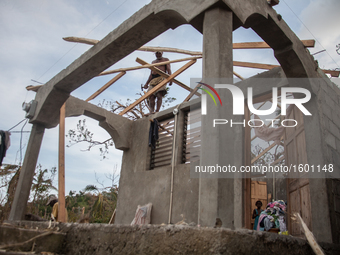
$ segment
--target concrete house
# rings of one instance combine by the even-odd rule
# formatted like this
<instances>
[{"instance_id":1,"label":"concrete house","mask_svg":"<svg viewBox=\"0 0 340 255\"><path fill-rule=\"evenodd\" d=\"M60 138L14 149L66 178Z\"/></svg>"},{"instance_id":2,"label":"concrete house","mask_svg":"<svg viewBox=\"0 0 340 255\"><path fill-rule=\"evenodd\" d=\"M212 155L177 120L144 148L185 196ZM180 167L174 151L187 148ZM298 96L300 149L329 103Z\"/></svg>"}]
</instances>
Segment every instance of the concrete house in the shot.
<instances>
[{"instance_id":1,"label":"concrete house","mask_svg":"<svg viewBox=\"0 0 340 255\"><path fill-rule=\"evenodd\" d=\"M59 122L59 110L66 101L66 117L85 115L97 120L112 137L116 148L124 151L123 155L116 220L116 224L131 224L137 206L151 202L153 206L151 223L155 224L179 222L184 214L186 222L193 222L202 226L214 226L216 218L221 218L223 228L250 228L251 202L251 180L249 176L236 175L232 178L191 178L190 173L190 156L192 163L194 154L200 159L194 163L203 166L215 164L224 165L231 164L237 168L251 164L249 128L240 125L227 129L220 126L211 131L213 119L232 118L236 121L249 120L249 112L247 108L244 116L233 116L233 104L232 95L227 89L215 88L223 101L223 107L204 116L200 115L201 99L196 99L136 121L111 113L84 101L70 96L71 92L132 52L165 31L188 23L203 34L203 80L209 83L232 83L233 73L232 32L240 27L252 29L273 49L274 55L281 66L235 84L247 95L247 87L253 87L253 96L260 102L271 97L272 87L302 87L311 92L311 99L304 105L313 116L308 116L294 110L291 116L299 122L298 126L285 132L285 155L287 164L333 165L333 172L321 172L316 176L308 175L291 178L286 181L289 212L300 212L318 241L340 244L340 109L340 91L319 68L313 58L303 44L271 6L275 1L257 0L155 0L142 8L38 90L36 96L37 108L30 122L33 126L9 220L21 220L24 215L34 172L45 129L56 127ZM150 120L155 118L172 134L172 136L160 133L161 149L151 150L148 143ZM200 117L200 145L196 151L189 147L187 141L192 132L188 126ZM257 84L258 79L280 79L280 83ZM289 223L293 235L300 235L301 231ZM213 107L213 101L206 100L208 109Z\"/></svg>"}]
</instances>

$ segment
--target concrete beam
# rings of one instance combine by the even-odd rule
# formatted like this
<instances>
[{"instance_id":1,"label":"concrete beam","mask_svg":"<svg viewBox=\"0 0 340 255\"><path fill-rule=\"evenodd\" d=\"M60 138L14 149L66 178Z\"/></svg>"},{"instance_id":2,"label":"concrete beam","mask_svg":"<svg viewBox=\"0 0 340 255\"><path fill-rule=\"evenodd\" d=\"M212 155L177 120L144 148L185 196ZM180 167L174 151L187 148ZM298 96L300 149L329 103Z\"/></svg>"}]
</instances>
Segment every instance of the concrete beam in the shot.
<instances>
[{"instance_id":1,"label":"concrete beam","mask_svg":"<svg viewBox=\"0 0 340 255\"><path fill-rule=\"evenodd\" d=\"M24 160L21 170L20 175L10 213L8 220L11 221L19 220L23 220L26 209L35 170L44 133L45 128L41 125L35 123L32 128L31 133Z\"/></svg>"}]
</instances>

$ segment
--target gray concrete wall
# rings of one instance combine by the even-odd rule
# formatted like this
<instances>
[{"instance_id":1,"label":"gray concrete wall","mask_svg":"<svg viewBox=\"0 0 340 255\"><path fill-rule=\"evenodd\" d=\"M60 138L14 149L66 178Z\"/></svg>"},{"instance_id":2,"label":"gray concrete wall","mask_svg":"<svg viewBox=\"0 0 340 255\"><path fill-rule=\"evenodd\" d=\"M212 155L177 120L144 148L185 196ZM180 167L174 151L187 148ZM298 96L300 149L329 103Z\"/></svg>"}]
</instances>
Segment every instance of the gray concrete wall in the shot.
<instances>
[{"instance_id":1,"label":"gray concrete wall","mask_svg":"<svg viewBox=\"0 0 340 255\"><path fill-rule=\"evenodd\" d=\"M150 157L151 149L148 145L148 138L150 123L149 118L144 118L133 122L131 131L132 137L132 142L129 150L124 151L123 155L121 173L119 187L119 192L117 208L117 213L115 221L116 224L130 224L134 217L138 205L143 205L149 203L153 204L151 220L152 224L168 223L169 208L170 200L171 174L171 166L160 167L150 170ZM173 202L171 223L175 223L182 220L181 214L183 214L185 221L189 223L193 222L197 223L198 201L198 179L190 179L190 165L181 163L181 160L176 160L174 174L174 181ZM176 159L181 159L181 151L183 136L183 131L184 122L180 120L178 122L182 124L182 129L178 131L176 137L177 141ZM173 117L172 108L151 116L160 120ZM181 109L188 109L189 103L182 105Z\"/></svg>"},{"instance_id":2,"label":"gray concrete wall","mask_svg":"<svg viewBox=\"0 0 340 255\"><path fill-rule=\"evenodd\" d=\"M55 226L58 228L58 233L49 230L48 232L54 234L36 240L36 247L35 251L51 252L57 254L70 254L74 255L79 254L83 255L88 254L249 254L253 255L262 254L276 254L305 255L314 254L307 241L299 238L249 230L238 230L234 231L224 228L204 228L184 226L160 226L152 225L138 226L94 224L61 223ZM0 245L12 242L14 234L26 232L36 232L35 235L42 232L47 232L46 229L49 223L31 222L12 222L13 226L0 226ZM340 245L325 243L320 243L326 255L340 254ZM33 242L28 242L29 245L25 251L30 251ZM27 235L20 237L21 240L26 240L30 237ZM54 246L46 246L53 241ZM4 252L0 254L10 254Z\"/></svg>"},{"instance_id":3,"label":"gray concrete wall","mask_svg":"<svg viewBox=\"0 0 340 255\"><path fill-rule=\"evenodd\" d=\"M334 169L333 173L339 173L340 170L340 89L328 79L320 80L319 85L314 85L313 89L316 93L316 100L319 113L321 132L321 136L323 143L321 148L318 148L324 159L323 164L333 164ZM335 176L331 172L324 175L328 179L323 179L311 180L311 183L315 183L318 189L313 191L319 194L325 194L326 200L318 199L311 189L311 202L317 204L315 207L324 212L324 208L329 208L325 213L329 214L329 222L331 230L330 232L333 243L340 243L340 183L339 174ZM314 137L306 135L306 140L307 146L313 143ZM319 71L320 77L326 77L323 73ZM313 226L317 220L313 218Z\"/></svg>"}]
</instances>

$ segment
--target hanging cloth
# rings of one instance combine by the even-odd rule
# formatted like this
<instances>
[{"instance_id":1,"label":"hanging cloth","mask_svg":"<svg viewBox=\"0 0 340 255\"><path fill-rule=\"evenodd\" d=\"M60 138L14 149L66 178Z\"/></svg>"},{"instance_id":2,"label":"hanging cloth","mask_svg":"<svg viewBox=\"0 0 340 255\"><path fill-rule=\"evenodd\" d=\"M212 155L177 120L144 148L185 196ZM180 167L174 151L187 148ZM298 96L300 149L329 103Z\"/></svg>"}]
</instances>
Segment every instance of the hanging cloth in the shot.
<instances>
[{"instance_id":1,"label":"hanging cloth","mask_svg":"<svg viewBox=\"0 0 340 255\"><path fill-rule=\"evenodd\" d=\"M158 131L159 127L159 123L158 123L157 119L152 119L154 120L150 123L149 136L149 146L151 146L154 150L156 146L156 142L157 142L159 138Z\"/></svg>"},{"instance_id":2,"label":"hanging cloth","mask_svg":"<svg viewBox=\"0 0 340 255\"><path fill-rule=\"evenodd\" d=\"M6 131L4 131L0 130L0 167L2 164L3 159L6 155L6 152L8 149L10 145L10 132Z\"/></svg>"}]
</instances>

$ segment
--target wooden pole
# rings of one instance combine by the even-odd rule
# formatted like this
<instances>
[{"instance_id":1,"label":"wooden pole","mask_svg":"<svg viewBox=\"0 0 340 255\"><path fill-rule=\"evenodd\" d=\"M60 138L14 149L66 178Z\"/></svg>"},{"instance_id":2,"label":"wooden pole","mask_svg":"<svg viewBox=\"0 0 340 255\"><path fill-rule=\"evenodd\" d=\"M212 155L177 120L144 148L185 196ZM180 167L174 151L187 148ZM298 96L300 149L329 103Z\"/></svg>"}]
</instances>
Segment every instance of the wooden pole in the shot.
<instances>
[{"instance_id":1,"label":"wooden pole","mask_svg":"<svg viewBox=\"0 0 340 255\"><path fill-rule=\"evenodd\" d=\"M162 47L143 46L136 50L143 51L147 51L154 52L158 51L169 52L179 53L191 55L201 55L202 53L203 52L197 52L179 49L176 48ZM266 49L271 47L267 44L268 43L263 42L243 42L239 43L233 43L233 49ZM98 43L100 41L98 40L85 38L75 37L64 37L63 39L66 41L71 42L82 43L90 45L94 45ZM315 45L315 40L301 40L305 47L314 47Z\"/></svg>"},{"instance_id":2,"label":"wooden pole","mask_svg":"<svg viewBox=\"0 0 340 255\"><path fill-rule=\"evenodd\" d=\"M263 69L269 70L275 68L275 67L279 67L279 65L263 64L257 63L245 62L237 61L233 61L233 65L235 66L246 67L252 68Z\"/></svg>"},{"instance_id":3,"label":"wooden pole","mask_svg":"<svg viewBox=\"0 0 340 255\"><path fill-rule=\"evenodd\" d=\"M185 102L189 101L192 97L198 90L202 85L203 84L198 83L191 93L189 94L183 102Z\"/></svg>"},{"instance_id":4,"label":"wooden pole","mask_svg":"<svg viewBox=\"0 0 340 255\"><path fill-rule=\"evenodd\" d=\"M180 59L167 61L153 64L146 65L133 67L126 68L122 68L108 71L103 72L98 75L99 76L115 73L124 71L128 71L141 69L153 67L157 66L164 65L172 63L181 62L191 60L195 60L203 57L201 56L197 56L195 57L191 57Z\"/></svg>"},{"instance_id":5,"label":"wooden pole","mask_svg":"<svg viewBox=\"0 0 340 255\"><path fill-rule=\"evenodd\" d=\"M59 157L58 182L58 221L61 222L66 222L65 198L65 103L64 103L60 110L60 114L59 133Z\"/></svg>"},{"instance_id":6,"label":"wooden pole","mask_svg":"<svg viewBox=\"0 0 340 255\"><path fill-rule=\"evenodd\" d=\"M113 78L98 90L87 99L86 98L86 102L87 102L94 99L108 88L114 83L118 80L127 73L125 72L121 72Z\"/></svg>"},{"instance_id":7,"label":"wooden pole","mask_svg":"<svg viewBox=\"0 0 340 255\"><path fill-rule=\"evenodd\" d=\"M162 87L172 80L172 79L176 77L192 65L196 62L196 59L193 59L175 72L152 89L146 93L141 97L138 99L133 103L126 108L121 112L120 111L119 115L123 115L124 114L132 109L142 101L157 91ZM161 62L164 63L166 62Z\"/></svg>"},{"instance_id":8,"label":"wooden pole","mask_svg":"<svg viewBox=\"0 0 340 255\"><path fill-rule=\"evenodd\" d=\"M240 75L237 73L233 71L233 74L237 77L242 80L244 80L244 78Z\"/></svg>"},{"instance_id":9,"label":"wooden pole","mask_svg":"<svg viewBox=\"0 0 340 255\"><path fill-rule=\"evenodd\" d=\"M150 67L151 70L166 78L168 78L170 75L155 67ZM172 81L190 92L194 91L188 86L175 79L172 80ZM145 65L149 65L149 63L137 57L136 60L139 64ZM201 96L201 94L200 93L196 93L197 96Z\"/></svg>"}]
</instances>

